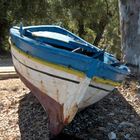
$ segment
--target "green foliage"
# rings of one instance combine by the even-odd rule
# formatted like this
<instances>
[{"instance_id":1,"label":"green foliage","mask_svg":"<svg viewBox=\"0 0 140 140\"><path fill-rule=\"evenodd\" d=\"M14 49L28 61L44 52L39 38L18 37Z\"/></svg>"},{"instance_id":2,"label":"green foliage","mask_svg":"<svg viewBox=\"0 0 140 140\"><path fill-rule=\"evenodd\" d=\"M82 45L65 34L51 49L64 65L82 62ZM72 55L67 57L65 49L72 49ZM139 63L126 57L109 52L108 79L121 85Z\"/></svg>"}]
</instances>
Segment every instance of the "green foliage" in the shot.
<instances>
[{"instance_id":1,"label":"green foliage","mask_svg":"<svg viewBox=\"0 0 140 140\"><path fill-rule=\"evenodd\" d=\"M10 24L10 22L9 15L7 7L9 7L9 5L8 0L0 0L0 12L1 10L0 15L0 55L1 53L1 52L5 50L5 48L7 45L6 41L5 43L6 38L6 34L8 34L8 30L7 30Z\"/></svg>"},{"instance_id":2,"label":"green foliage","mask_svg":"<svg viewBox=\"0 0 140 140\"><path fill-rule=\"evenodd\" d=\"M0 0L0 10L3 12L0 12L0 39L2 43L0 43L0 47L1 49L3 45L5 49L6 43L7 37L10 26L15 25L19 25L20 21L22 21L25 26L29 25L46 24L55 24L59 25L68 29L90 42L98 46L98 45L102 48L106 47L108 44L108 51L109 51L115 54L120 57L120 33L118 32L119 28L118 9L118 7L117 0L112 1L112 0L71 0L30 0L32 1L26 0L10 0L12 1L4 0Z\"/></svg>"},{"instance_id":3,"label":"green foliage","mask_svg":"<svg viewBox=\"0 0 140 140\"><path fill-rule=\"evenodd\" d=\"M106 27L104 31L104 33L102 39L100 41L99 45L103 47L103 48L107 47L107 51L113 53L116 57L120 59L122 57L121 46L120 28L119 23L120 25L119 20L119 12L117 0L115 3L114 1L114 6L112 7L110 7L113 15Z\"/></svg>"}]
</instances>

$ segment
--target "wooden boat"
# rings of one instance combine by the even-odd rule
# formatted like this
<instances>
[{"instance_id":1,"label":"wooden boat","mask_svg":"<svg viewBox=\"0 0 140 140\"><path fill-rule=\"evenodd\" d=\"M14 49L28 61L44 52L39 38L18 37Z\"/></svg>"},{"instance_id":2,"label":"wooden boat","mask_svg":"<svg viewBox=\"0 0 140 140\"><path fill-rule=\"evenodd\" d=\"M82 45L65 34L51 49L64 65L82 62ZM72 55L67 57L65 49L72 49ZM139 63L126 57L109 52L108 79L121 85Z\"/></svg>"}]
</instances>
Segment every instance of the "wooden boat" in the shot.
<instances>
[{"instance_id":1,"label":"wooden boat","mask_svg":"<svg viewBox=\"0 0 140 140\"><path fill-rule=\"evenodd\" d=\"M11 43L11 52L14 65L17 72L20 78L38 99L42 105L44 109L48 112L50 124L50 128L51 132L55 135L59 133L65 125L71 122L75 115L77 111L86 107L100 100L113 90L115 86L119 85L129 73L129 69L124 65L119 62L114 56L96 47L77 36L65 29L58 26L48 25L41 25L43 26L14 27L10 29Z\"/></svg>"}]
</instances>

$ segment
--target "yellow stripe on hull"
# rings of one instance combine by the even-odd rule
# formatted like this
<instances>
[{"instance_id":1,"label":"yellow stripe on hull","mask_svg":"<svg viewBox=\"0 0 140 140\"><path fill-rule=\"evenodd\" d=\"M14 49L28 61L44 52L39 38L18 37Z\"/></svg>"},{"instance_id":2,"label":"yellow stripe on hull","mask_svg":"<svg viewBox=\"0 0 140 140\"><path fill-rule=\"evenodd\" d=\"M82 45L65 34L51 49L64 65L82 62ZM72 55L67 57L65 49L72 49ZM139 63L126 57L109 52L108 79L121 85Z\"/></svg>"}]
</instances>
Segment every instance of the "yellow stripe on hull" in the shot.
<instances>
[{"instance_id":1,"label":"yellow stripe on hull","mask_svg":"<svg viewBox=\"0 0 140 140\"><path fill-rule=\"evenodd\" d=\"M73 69L62 66L48 62L41 59L28 54L24 52L16 47L11 43L12 44L11 46L19 52L17 53L19 53L27 57L32 60L44 65L51 67L55 69L63 71L77 76L81 78L85 77L85 74L82 72L75 70L73 70ZM114 86L119 86L120 84L120 83L109 80L108 80L101 78L97 77L93 77L93 81L99 83L106 84Z\"/></svg>"},{"instance_id":2,"label":"yellow stripe on hull","mask_svg":"<svg viewBox=\"0 0 140 140\"><path fill-rule=\"evenodd\" d=\"M93 81L97 83L108 84L108 85L117 86L121 85L121 83L112 81L110 80L105 79L97 77L93 77Z\"/></svg>"},{"instance_id":3,"label":"yellow stripe on hull","mask_svg":"<svg viewBox=\"0 0 140 140\"><path fill-rule=\"evenodd\" d=\"M44 65L51 67L55 69L63 71L77 76L81 78L85 77L85 74L82 72L75 70L73 70L73 69L62 66L48 62L41 59L28 54L24 52L16 47L14 47L16 46L12 44L11 46L19 52L17 53L19 53L27 57L32 60Z\"/></svg>"}]
</instances>

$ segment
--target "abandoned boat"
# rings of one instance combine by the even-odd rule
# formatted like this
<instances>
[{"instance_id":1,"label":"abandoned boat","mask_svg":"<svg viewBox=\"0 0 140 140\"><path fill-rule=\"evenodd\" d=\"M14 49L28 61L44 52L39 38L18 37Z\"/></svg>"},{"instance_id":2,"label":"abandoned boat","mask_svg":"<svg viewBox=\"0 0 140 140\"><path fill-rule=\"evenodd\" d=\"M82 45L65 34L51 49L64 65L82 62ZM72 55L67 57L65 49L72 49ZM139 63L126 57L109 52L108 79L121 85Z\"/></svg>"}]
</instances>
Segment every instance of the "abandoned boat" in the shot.
<instances>
[{"instance_id":1,"label":"abandoned boat","mask_svg":"<svg viewBox=\"0 0 140 140\"><path fill-rule=\"evenodd\" d=\"M14 66L20 78L38 99L42 105L44 109L48 112L50 124L50 129L52 133L56 135L62 130L63 126L71 122L77 111L86 107L98 101L104 97L113 90L115 86L119 85L129 73L129 69L124 65L117 60L114 56L96 47L89 43L67 30L61 27L52 25L42 25L40 26L14 27L10 29L11 43L11 52Z\"/></svg>"}]
</instances>

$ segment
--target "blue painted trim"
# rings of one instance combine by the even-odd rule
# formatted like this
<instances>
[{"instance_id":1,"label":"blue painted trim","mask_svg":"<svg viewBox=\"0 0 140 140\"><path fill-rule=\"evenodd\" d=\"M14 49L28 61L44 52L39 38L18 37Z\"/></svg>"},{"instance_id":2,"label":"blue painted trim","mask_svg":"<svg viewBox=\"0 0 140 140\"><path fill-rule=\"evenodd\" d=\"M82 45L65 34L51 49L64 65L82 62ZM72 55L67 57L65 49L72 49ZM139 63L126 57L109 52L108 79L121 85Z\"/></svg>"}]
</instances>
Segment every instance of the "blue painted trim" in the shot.
<instances>
[{"instance_id":1,"label":"blue painted trim","mask_svg":"<svg viewBox=\"0 0 140 140\"><path fill-rule=\"evenodd\" d=\"M34 38L27 37L25 36L21 37L18 29L11 28L10 32L12 40L12 41L16 46L18 48L27 53L46 61L57 64L72 68L73 69L78 70L85 73L89 78L93 78L91 77L96 76L103 78L112 80L117 82L121 82L123 80L127 73L127 71L122 70L117 67L113 67L110 65L106 64L103 62L99 60L85 55L79 54L69 51L62 49L56 48L52 46L45 43L43 43L33 39ZM64 32L64 34L68 33L70 33L65 30L61 30L61 28L56 26L47 26L47 29L52 31L52 29L56 32ZM29 30L32 31L38 30L37 31L41 30L46 30L46 26L44 27L43 25L43 28L41 27L34 28L36 27L29 28L31 27L29 27L23 29L27 29L23 31ZM22 33L25 34L27 33Z\"/></svg>"},{"instance_id":2,"label":"blue painted trim","mask_svg":"<svg viewBox=\"0 0 140 140\"><path fill-rule=\"evenodd\" d=\"M53 43L59 45L65 46L69 48L76 49L74 48L80 47L92 52L96 52L100 50L100 49L97 48L91 44L90 44L77 36L70 32L65 29L58 26L43 26L39 27L41 26L38 27L37 25L36 29L33 25L33 27L26 28L25 26L24 31L24 35L27 36L31 36L29 37L36 39L32 36L32 32L43 31L57 32L58 33L71 37L76 41L74 42L75 41L70 41L69 44L61 41L48 38L42 37L36 37L38 41L49 43Z\"/></svg>"}]
</instances>

